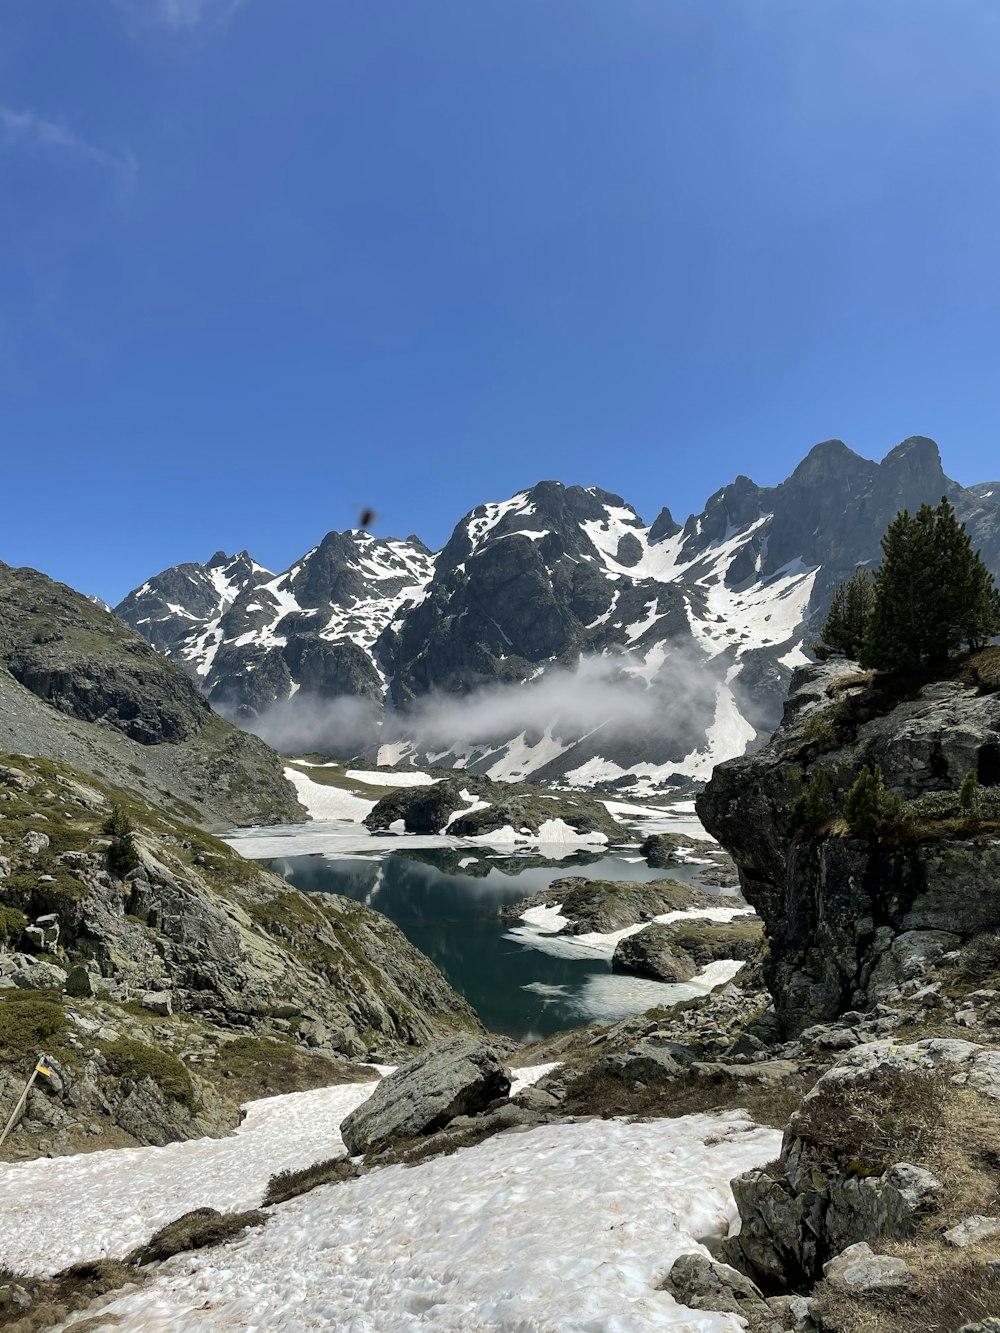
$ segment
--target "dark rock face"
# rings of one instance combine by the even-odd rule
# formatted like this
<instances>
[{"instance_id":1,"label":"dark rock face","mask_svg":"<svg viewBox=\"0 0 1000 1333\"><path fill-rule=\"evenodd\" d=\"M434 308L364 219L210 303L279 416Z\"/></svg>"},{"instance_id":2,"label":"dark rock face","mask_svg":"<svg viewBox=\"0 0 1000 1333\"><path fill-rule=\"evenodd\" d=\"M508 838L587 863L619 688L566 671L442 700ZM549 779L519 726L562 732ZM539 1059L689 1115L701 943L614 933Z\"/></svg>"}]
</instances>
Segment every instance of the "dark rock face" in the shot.
<instances>
[{"instance_id":1,"label":"dark rock face","mask_svg":"<svg viewBox=\"0 0 1000 1333\"><path fill-rule=\"evenodd\" d=\"M484 1042L467 1034L459 1034L416 1056L382 1081L370 1099L347 1116L340 1129L350 1155L359 1155L386 1146L390 1140L430 1134L443 1127L456 1116L475 1114L510 1092L511 1078L493 1049Z\"/></svg>"},{"instance_id":2,"label":"dark rock face","mask_svg":"<svg viewBox=\"0 0 1000 1333\"><path fill-rule=\"evenodd\" d=\"M117 775L122 784L204 823L271 823L301 818L301 808L273 750L219 718L187 676L120 620L81 595L33 570L0 566L0 747L69 760L85 770Z\"/></svg>"},{"instance_id":3,"label":"dark rock face","mask_svg":"<svg viewBox=\"0 0 1000 1333\"><path fill-rule=\"evenodd\" d=\"M206 703L185 678L139 636L84 597L32 570L15 570L0 566L0 661L20 684L59 711L85 722L100 722L145 745L185 741L197 734L211 715Z\"/></svg>"},{"instance_id":4,"label":"dark rock face","mask_svg":"<svg viewBox=\"0 0 1000 1333\"><path fill-rule=\"evenodd\" d=\"M674 950L673 944L674 938L667 925L651 924L638 933L619 942L615 950L612 962L612 970L668 982L682 982L690 980L698 969L693 959L686 952Z\"/></svg>"},{"instance_id":5,"label":"dark rock face","mask_svg":"<svg viewBox=\"0 0 1000 1333\"><path fill-rule=\"evenodd\" d=\"M700 818L737 861L743 894L763 918L770 948L764 974L787 1030L796 1031L816 1021L877 1002L881 991L918 975L936 957L977 933L1000 929L1000 902L992 888L1000 868L1000 842L991 837L919 836L874 846L849 837L824 833L807 836L794 828L793 807L818 769L824 771L832 788L831 814L838 814L845 794L863 764L882 766L887 787L910 800L938 792L955 793L968 769L989 771L1000 734L1000 694L983 692L957 678L932 682L896 700L871 688L851 664L828 663L798 671L782 725L764 751L721 765L696 803ZM834 682L853 673L859 683L845 690ZM816 724L835 720L834 731ZM815 736L827 736L825 749Z\"/></svg>"}]
</instances>

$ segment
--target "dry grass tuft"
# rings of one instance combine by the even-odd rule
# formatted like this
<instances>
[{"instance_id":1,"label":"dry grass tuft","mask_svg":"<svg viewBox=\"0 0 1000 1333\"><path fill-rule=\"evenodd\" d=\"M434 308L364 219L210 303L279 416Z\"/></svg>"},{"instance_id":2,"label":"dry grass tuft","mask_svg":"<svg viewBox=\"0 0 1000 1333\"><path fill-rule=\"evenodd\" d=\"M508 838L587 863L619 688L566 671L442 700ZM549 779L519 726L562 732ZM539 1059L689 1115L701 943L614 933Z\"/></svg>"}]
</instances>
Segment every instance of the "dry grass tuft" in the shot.
<instances>
[{"instance_id":1,"label":"dry grass tuft","mask_svg":"<svg viewBox=\"0 0 1000 1333\"><path fill-rule=\"evenodd\" d=\"M602 1118L633 1116L644 1118L672 1118L695 1113L706 1113L742 1108L758 1123L782 1129L815 1080L815 1075L800 1075L774 1084L743 1082L727 1074L697 1075L688 1073L666 1081L639 1086L591 1068L569 1085L563 1108L568 1115L596 1115Z\"/></svg>"},{"instance_id":2,"label":"dry grass tuft","mask_svg":"<svg viewBox=\"0 0 1000 1333\"><path fill-rule=\"evenodd\" d=\"M960 675L965 682L977 686L985 691L1000 690L1000 646L991 646L970 655L962 664Z\"/></svg>"},{"instance_id":3,"label":"dry grass tuft","mask_svg":"<svg viewBox=\"0 0 1000 1333\"><path fill-rule=\"evenodd\" d=\"M838 677L827 686L825 693L832 699L837 699L847 692L858 689L871 687L875 680L876 673L871 670L851 673Z\"/></svg>"},{"instance_id":4,"label":"dry grass tuft","mask_svg":"<svg viewBox=\"0 0 1000 1333\"><path fill-rule=\"evenodd\" d=\"M991 1214L1000 1204L1000 1117L988 1099L971 1089L951 1085L947 1068L931 1072L892 1072L863 1083L833 1089L805 1102L797 1117L792 1131L807 1144L815 1145L861 1174L879 1174L895 1162L906 1161L931 1171L944 1185L939 1208L923 1225L926 1232L939 1232L972 1214Z\"/></svg>"},{"instance_id":5,"label":"dry grass tuft","mask_svg":"<svg viewBox=\"0 0 1000 1333\"><path fill-rule=\"evenodd\" d=\"M976 936L964 946L956 963L956 970L959 976L973 982L980 983L1000 977L1000 933L984 933Z\"/></svg>"},{"instance_id":6,"label":"dry grass tuft","mask_svg":"<svg viewBox=\"0 0 1000 1333\"><path fill-rule=\"evenodd\" d=\"M836 1292L821 1282L815 1293L818 1299L818 1311L841 1333L955 1333L963 1324L1000 1313L1000 1279L990 1276L985 1262L997 1254L986 1245L961 1251L949 1250L938 1244L912 1241L883 1246L884 1250L901 1258L909 1264L914 1275L914 1285L910 1291L884 1294Z\"/></svg>"},{"instance_id":7,"label":"dry grass tuft","mask_svg":"<svg viewBox=\"0 0 1000 1333\"><path fill-rule=\"evenodd\" d=\"M263 1206L268 1207L284 1202L325 1184L335 1183L356 1177L359 1171L349 1158L343 1157L328 1159L299 1170L287 1170L271 1176L263 1201Z\"/></svg>"},{"instance_id":8,"label":"dry grass tuft","mask_svg":"<svg viewBox=\"0 0 1000 1333\"><path fill-rule=\"evenodd\" d=\"M189 1211L161 1228L144 1244L131 1252L127 1262L140 1265L162 1261L184 1252L219 1245L239 1235L248 1228L261 1226L268 1220L266 1214L258 1210L222 1213L213 1208L203 1207Z\"/></svg>"}]
</instances>

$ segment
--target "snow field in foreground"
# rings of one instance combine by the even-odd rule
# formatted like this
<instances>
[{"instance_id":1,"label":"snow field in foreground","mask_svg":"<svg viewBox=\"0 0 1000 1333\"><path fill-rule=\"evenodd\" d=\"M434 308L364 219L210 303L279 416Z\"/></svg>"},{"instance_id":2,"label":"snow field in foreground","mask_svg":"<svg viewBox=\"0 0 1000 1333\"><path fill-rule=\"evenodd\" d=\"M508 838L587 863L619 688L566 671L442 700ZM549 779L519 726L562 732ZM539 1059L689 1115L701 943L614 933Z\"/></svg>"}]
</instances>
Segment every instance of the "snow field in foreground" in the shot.
<instances>
[{"instance_id":1,"label":"snow field in foreground","mask_svg":"<svg viewBox=\"0 0 1000 1333\"><path fill-rule=\"evenodd\" d=\"M244 1120L232 1135L219 1139L205 1138L158 1147L112 1150L0 1166L0 1265L29 1273L49 1274L80 1260L123 1256L162 1226L195 1207L209 1206L224 1211L258 1207L273 1173L301 1169L346 1152L339 1130L343 1119L374 1092L378 1079L267 1098L247 1104ZM556 1065L544 1064L513 1071L512 1095L550 1072ZM373 1066L384 1074L392 1067Z\"/></svg>"},{"instance_id":2,"label":"snow field in foreground","mask_svg":"<svg viewBox=\"0 0 1000 1333\"><path fill-rule=\"evenodd\" d=\"M355 1333L406 1333L420 1329L529 1333L641 1333L651 1329L681 1333L739 1333L743 1322L733 1315L690 1311L655 1289L679 1254L700 1248L695 1237L728 1232L736 1214L728 1182L732 1177L777 1155L781 1133L752 1125L741 1111L639 1123L616 1120L558 1124L497 1136L475 1147L410 1168L390 1167L338 1185L322 1187L276 1208L268 1224L225 1246L172 1259L144 1288L109 1300L93 1330L142 1329L146 1333L228 1333L232 1330L342 1329ZM121 1179L110 1205L127 1187Z\"/></svg>"}]
</instances>

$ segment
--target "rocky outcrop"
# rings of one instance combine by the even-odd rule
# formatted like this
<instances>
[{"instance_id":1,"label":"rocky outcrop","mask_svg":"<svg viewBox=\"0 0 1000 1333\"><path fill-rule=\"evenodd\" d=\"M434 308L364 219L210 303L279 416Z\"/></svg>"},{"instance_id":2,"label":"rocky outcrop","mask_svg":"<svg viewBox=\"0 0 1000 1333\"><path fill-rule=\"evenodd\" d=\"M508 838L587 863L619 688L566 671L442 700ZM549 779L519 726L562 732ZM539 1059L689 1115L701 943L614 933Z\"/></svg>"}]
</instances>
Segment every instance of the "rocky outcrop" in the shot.
<instances>
[{"instance_id":1,"label":"rocky outcrop","mask_svg":"<svg viewBox=\"0 0 1000 1333\"><path fill-rule=\"evenodd\" d=\"M528 909L540 906L558 907L566 923L558 933L566 935L613 932L673 911L719 906L719 900L683 882L667 879L646 882L585 879L579 876L568 876L554 881L548 888L506 910L505 915L518 918Z\"/></svg>"},{"instance_id":2,"label":"rocky outcrop","mask_svg":"<svg viewBox=\"0 0 1000 1333\"><path fill-rule=\"evenodd\" d=\"M458 1034L412 1059L381 1081L370 1099L348 1115L340 1129L350 1155L360 1155L383 1148L392 1141L426 1135L442 1128L455 1118L483 1111L493 1102L508 1095L511 1084L510 1076L490 1044L466 1034Z\"/></svg>"},{"instance_id":3,"label":"rocky outcrop","mask_svg":"<svg viewBox=\"0 0 1000 1333\"><path fill-rule=\"evenodd\" d=\"M762 752L720 765L696 803L700 818L737 861L743 894L764 920L769 945L764 974L788 1033L849 1010L868 1008L929 971L935 963L981 933L1000 930L1000 899L992 890L1000 868L1000 826L990 814L1000 779L1000 698L981 660L955 664L947 678L920 683L873 679L850 664L828 662L797 671L782 726ZM863 765L881 766L887 788L905 801L900 823L874 844L851 836L841 817L844 796ZM968 770L978 773L984 817L970 822L959 808L958 789ZM813 797L814 812L807 821L801 800L807 792Z\"/></svg>"},{"instance_id":4,"label":"rocky outcrop","mask_svg":"<svg viewBox=\"0 0 1000 1333\"><path fill-rule=\"evenodd\" d=\"M728 1260L769 1289L800 1289L818 1279L831 1259L857 1244L912 1237L925 1216L946 1204L948 1187L922 1164L903 1160L903 1152L924 1152L934 1131L940 1132L956 1162L968 1147L945 1126L948 1102L962 1088L983 1101L981 1115L987 1124L994 1115L989 1103L1000 1102L1000 1051L961 1041L929 1039L907 1045L886 1041L865 1044L848 1053L820 1078L789 1123L778 1162L734 1179L733 1190L741 1220L740 1230L724 1244ZM988 1197L994 1188L987 1174L982 1188ZM973 1143L973 1158L987 1146Z\"/></svg>"},{"instance_id":5,"label":"rocky outcrop","mask_svg":"<svg viewBox=\"0 0 1000 1333\"><path fill-rule=\"evenodd\" d=\"M559 820L583 838L594 834L593 841L621 842L629 835L600 802L574 792L549 793L526 785L499 782L465 773L461 778L445 778L432 786L399 788L382 797L363 822L374 832L387 831L400 822L407 833L446 833L459 837L476 837L510 829L512 837L543 838L548 823ZM565 832L552 830L551 841L564 841Z\"/></svg>"},{"instance_id":6,"label":"rocky outcrop","mask_svg":"<svg viewBox=\"0 0 1000 1333\"><path fill-rule=\"evenodd\" d=\"M479 1029L475 1015L392 923L359 903L333 895L303 894L209 836L66 768L17 756L2 756L0 764L0 843L8 868L0 877L0 1090L0 1119L41 1048L58 1060L62 1087L54 1101L52 1083L41 1084L27 1121L62 1132L97 1119L142 1142L162 1142L231 1128L240 1113L221 1078L248 1097L267 1084L267 1068L284 1069L291 1081L309 1064L306 1051L323 1057L305 1085L334 1078L331 1062L411 1050L458 1028ZM104 824L114 799L128 812L138 864L122 878L110 869Z\"/></svg>"},{"instance_id":7,"label":"rocky outcrop","mask_svg":"<svg viewBox=\"0 0 1000 1333\"><path fill-rule=\"evenodd\" d=\"M744 1315L753 1311L765 1316L768 1312L765 1300L753 1282L740 1272L699 1254L692 1253L680 1256L674 1263L662 1289L670 1292L678 1303L691 1309L733 1313Z\"/></svg>"},{"instance_id":8,"label":"rocky outcrop","mask_svg":"<svg viewBox=\"0 0 1000 1333\"><path fill-rule=\"evenodd\" d=\"M716 961L725 960L746 961L758 954L761 942L761 924L750 912L745 918L737 917L727 923L696 919L670 923L654 923L620 941L616 947L612 961L613 970L669 982L687 981L699 970Z\"/></svg>"},{"instance_id":9,"label":"rocky outcrop","mask_svg":"<svg viewBox=\"0 0 1000 1333\"><path fill-rule=\"evenodd\" d=\"M279 757L257 738L246 735L216 715L186 675L149 646L139 634L83 596L31 569L12 569L0 563L0 748L64 760L93 775L114 781L181 816L209 826L285 822L303 817L292 785L284 778Z\"/></svg>"}]
</instances>

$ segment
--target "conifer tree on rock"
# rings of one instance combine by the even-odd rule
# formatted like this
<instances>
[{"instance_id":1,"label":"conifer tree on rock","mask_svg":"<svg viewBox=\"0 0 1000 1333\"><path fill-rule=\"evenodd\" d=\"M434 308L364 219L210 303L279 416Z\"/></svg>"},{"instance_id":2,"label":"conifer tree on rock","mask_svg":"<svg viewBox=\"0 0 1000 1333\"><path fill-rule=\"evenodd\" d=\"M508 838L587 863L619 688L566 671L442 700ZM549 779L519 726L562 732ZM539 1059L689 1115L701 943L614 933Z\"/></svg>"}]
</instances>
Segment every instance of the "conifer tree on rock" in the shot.
<instances>
[{"instance_id":1,"label":"conifer tree on rock","mask_svg":"<svg viewBox=\"0 0 1000 1333\"><path fill-rule=\"evenodd\" d=\"M1000 597L992 577L945 497L935 510L925 503L914 518L904 509L894 519L882 540L884 558L874 577L874 598L867 638L860 655L861 664L881 670L901 670L939 666L964 645L978 648L1000 631Z\"/></svg>"},{"instance_id":2,"label":"conifer tree on rock","mask_svg":"<svg viewBox=\"0 0 1000 1333\"><path fill-rule=\"evenodd\" d=\"M830 610L822 627L821 634L823 645L833 652L841 653L847 658L858 659L866 640L875 600L874 588L868 571L859 565L852 576L836 589Z\"/></svg>"},{"instance_id":3,"label":"conifer tree on rock","mask_svg":"<svg viewBox=\"0 0 1000 1333\"><path fill-rule=\"evenodd\" d=\"M844 801L843 814L852 835L876 843L883 834L900 819L902 812L902 800L897 794L888 792L885 787L883 773L880 765L876 765L873 771L866 765L861 769L857 779L847 793Z\"/></svg>"}]
</instances>

